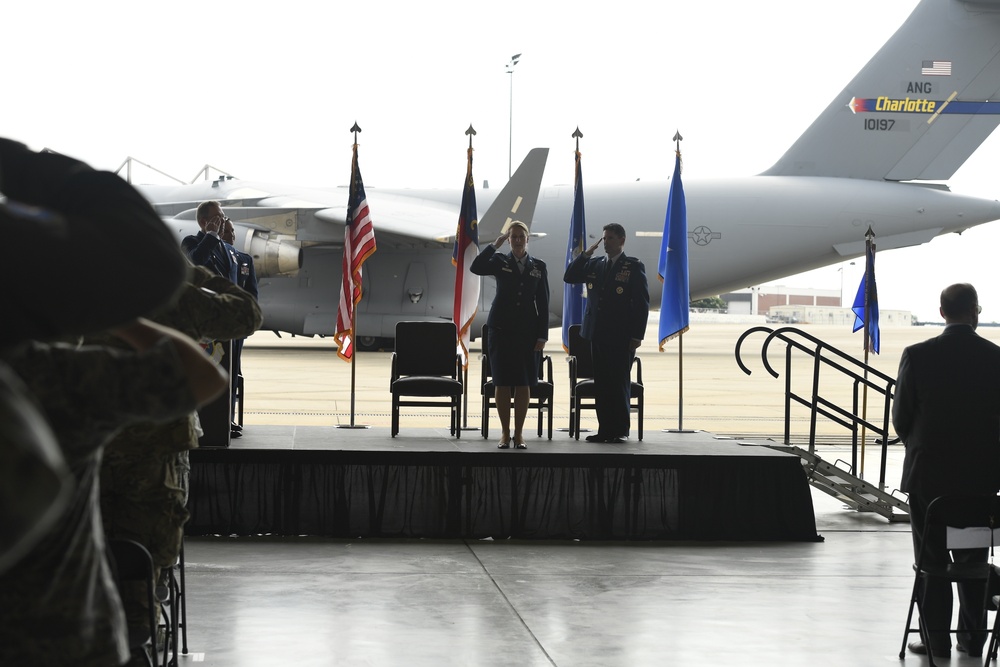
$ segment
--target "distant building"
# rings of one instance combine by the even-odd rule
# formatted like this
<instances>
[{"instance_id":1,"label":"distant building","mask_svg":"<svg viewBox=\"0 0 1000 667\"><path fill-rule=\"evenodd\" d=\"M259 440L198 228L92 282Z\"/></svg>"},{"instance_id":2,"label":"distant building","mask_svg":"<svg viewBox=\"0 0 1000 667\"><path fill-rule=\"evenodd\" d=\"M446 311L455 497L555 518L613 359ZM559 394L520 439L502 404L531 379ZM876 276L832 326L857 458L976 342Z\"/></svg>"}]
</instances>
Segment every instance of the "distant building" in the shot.
<instances>
[{"instance_id":1,"label":"distant building","mask_svg":"<svg viewBox=\"0 0 1000 667\"><path fill-rule=\"evenodd\" d=\"M854 312L849 308L809 306L774 306L767 313L769 321L808 324L822 324L844 326L853 326L856 318ZM902 310L885 310L880 308L879 313L879 328L894 327L907 327L912 326L912 315L910 311Z\"/></svg>"},{"instance_id":2,"label":"distant building","mask_svg":"<svg viewBox=\"0 0 1000 667\"><path fill-rule=\"evenodd\" d=\"M832 290L776 286L747 289L721 295L721 299L726 302L729 314L764 314L770 321L808 324L853 325L856 317L850 307L842 305L840 291ZM879 309L880 326L885 327L913 326L911 311Z\"/></svg>"}]
</instances>

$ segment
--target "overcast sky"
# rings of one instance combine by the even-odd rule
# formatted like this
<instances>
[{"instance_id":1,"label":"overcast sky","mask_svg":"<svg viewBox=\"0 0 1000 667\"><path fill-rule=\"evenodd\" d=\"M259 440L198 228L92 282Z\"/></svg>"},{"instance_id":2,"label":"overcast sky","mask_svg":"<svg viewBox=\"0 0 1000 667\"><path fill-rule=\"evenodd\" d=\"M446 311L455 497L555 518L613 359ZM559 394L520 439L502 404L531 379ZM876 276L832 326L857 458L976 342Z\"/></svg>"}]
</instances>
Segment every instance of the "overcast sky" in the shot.
<instances>
[{"instance_id":1,"label":"overcast sky","mask_svg":"<svg viewBox=\"0 0 1000 667\"><path fill-rule=\"evenodd\" d=\"M38 2L6 4L0 13L4 100L0 133L37 149L48 147L80 158L100 168L116 169L129 155L188 181L207 163L246 179L315 186L344 185L350 174L351 125L359 123L362 173L367 187L460 187L465 172L466 127L475 126L475 179L499 187L506 180L511 152L515 166L532 146L550 147L546 184L572 182L574 128L581 128L585 184L667 179L672 169L672 134L682 131L686 179L756 174L770 167L907 17L917 0L846 0L818 5L800 0L726 0L653 4L646 2L388 2L136 1ZM995 273L1000 221L922 246L879 254L877 275L882 308L909 309L922 319L937 319L937 296L944 285L968 280L980 289L984 321L1000 320L1000 290ZM956 192L996 199L1000 191L993 173L1000 157L1000 135L992 135L948 184ZM778 282L815 288L855 290L863 267L837 265ZM522 54L512 76L506 66L516 53ZM138 180L165 182L150 171Z\"/></svg>"}]
</instances>

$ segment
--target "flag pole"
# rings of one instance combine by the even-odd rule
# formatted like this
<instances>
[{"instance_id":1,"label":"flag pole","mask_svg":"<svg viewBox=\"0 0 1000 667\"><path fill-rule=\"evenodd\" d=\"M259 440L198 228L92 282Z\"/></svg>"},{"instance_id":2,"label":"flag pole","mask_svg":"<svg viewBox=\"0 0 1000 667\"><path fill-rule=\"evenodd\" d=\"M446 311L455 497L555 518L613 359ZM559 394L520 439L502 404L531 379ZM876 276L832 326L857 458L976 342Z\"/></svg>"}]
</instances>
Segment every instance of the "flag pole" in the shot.
<instances>
[{"instance_id":1,"label":"flag pole","mask_svg":"<svg viewBox=\"0 0 1000 667\"><path fill-rule=\"evenodd\" d=\"M473 137L477 134L471 123L465 133L469 138L467 153L467 169L463 187L462 200L456 233L452 259L452 263L456 268L454 290L453 313L453 321L456 327L456 350L461 359L462 367L459 372L463 383L463 397L462 420L464 429L477 430L478 427L468 427L468 376L472 335L471 328L478 310L480 295L480 277L471 273L470 267L479 251L478 234L478 219L472 170L473 166Z\"/></svg>"},{"instance_id":2,"label":"flag pole","mask_svg":"<svg viewBox=\"0 0 1000 667\"><path fill-rule=\"evenodd\" d=\"M356 321L356 305L354 301L354 289L360 289L360 285L354 285L353 280L355 257L357 250L354 246L354 241L347 243L346 235L353 235L353 224L345 227L345 253L350 246L352 256L343 260L347 266L347 271L342 278L342 282L351 276L351 293L346 296L351 302L350 320L349 329L351 374L350 391L350 424L338 424L336 428L367 429L369 425L360 425L355 423L356 391L356 358L357 354ZM356 189L359 181L357 154L358 146L358 135L362 130L356 122L350 130L354 136L351 177L348 207L348 216L352 223L356 222L351 217L356 213L351 208L356 205L352 198L357 195ZM341 335L342 331L338 331L337 337L339 345L343 347L344 340ZM342 283L341 296L343 300L345 287ZM358 268L358 278L361 276L359 263ZM374 241L370 251L374 252ZM343 350L338 350L339 355Z\"/></svg>"},{"instance_id":3,"label":"flag pole","mask_svg":"<svg viewBox=\"0 0 1000 667\"><path fill-rule=\"evenodd\" d=\"M356 361L358 349L356 334L356 308L352 308L351 317L350 337L352 350L351 361L350 410L350 422L348 426L340 425L337 426L344 428L368 428L364 425L356 425L355 421L356 379ZM352 175L351 182L353 183L355 175L353 172L357 164L356 158L358 145L358 135L361 129L356 122L350 130L354 135L354 142L353 146L354 158L352 161Z\"/></svg>"},{"instance_id":4,"label":"flag pole","mask_svg":"<svg viewBox=\"0 0 1000 667\"><path fill-rule=\"evenodd\" d=\"M679 384L678 389L678 432L683 432L683 336L686 328L679 332L678 337L678 380ZM680 134L678 129L674 136L676 154L680 157L680 142L683 138ZM690 308L690 304L688 300L688 309Z\"/></svg>"},{"instance_id":5,"label":"flag pole","mask_svg":"<svg viewBox=\"0 0 1000 667\"><path fill-rule=\"evenodd\" d=\"M571 136L575 141L573 206L569 223L565 264L566 269L576 260L586 247L586 220L582 173L582 155L580 151L580 139L584 136L578 125ZM572 326L582 324L586 300L584 283L563 283L562 319L561 326L562 348L566 354L570 355L570 330ZM569 431L572 429L563 427L559 431ZM590 429L581 427L580 431L585 432Z\"/></svg>"},{"instance_id":6,"label":"flag pole","mask_svg":"<svg viewBox=\"0 0 1000 667\"><path fill-rule=\"evenodd\" d=\"M678 429L664 429L664 432L684 433L683 422L683 335L689 328L690 294L687 249L688 241L686 217L686 203L681 180L681 156L680 143L683 139L678 130L673 137L675 144L675 164L670 186L659 258L658 275L662 285L659 331L659 351L663 353L665 342L678 337Z\"/></svg>"},{"instance_id":7,"label":"flag pole","mask_svg":"<svg viewBox=\"0 0 1000 667\"><path fill-rule=\"evenodd\" d=\"M469 350L465 349L465 365L463 371L464 375L463 382L463 401L464 405L463 412L463 430L479 430L479 426L470 427L467 420L468 414L468 383ZM471 160L473 150L473 137L477 134L471 123L465 133L469 138L468 155L468 159ZM456 323L459 328L463 327L461 323ZM461 332L459 332L460 346L461 344ZM486 354L485 349L481 353ZM471 332L470 334L470 343L471 341Z\"/></svg>"},{"instance_id":8,"label":"flag pole","mask_svg":"<svg viewBox=\"0 0 1000 667\"><path fill-rule=\"evenodd\" d=\"M866 241L866 257L865 280L864 307L864 379L862 407L861 451L860 472L859 478L864 479L866 440L867 403L868 390L869 358L871 346L871 309L870 298L873 275L873 268L872 264L874 248L874 233L870 225L865 235Z\"/></svg>"},{"instance_id":9,"label":"flag pole","mask_svg":"<svg viewBox=\"0 0 1000 667\"><path fill-rule=\"evenodd\" d=\"M678 366L678 380L679 384L678 391L678 431L683 433L683 346L683 331L678 337L678 351L679 355Z\"/></svg>"},{"instance_id":10,"label":"flag pole","mask_svg":"<svg viewBox=\"0 0 1000 667\"><path fill-rule=\"evenodd\" d=\"M356 367L357 349L355 332L356 322L356 309L352 310L351 325L351 334L352 347L354 348L351 359L351 363L350 420L349 428L356 428L355 420L356 372Z\"/></svg>"}]
</instances>

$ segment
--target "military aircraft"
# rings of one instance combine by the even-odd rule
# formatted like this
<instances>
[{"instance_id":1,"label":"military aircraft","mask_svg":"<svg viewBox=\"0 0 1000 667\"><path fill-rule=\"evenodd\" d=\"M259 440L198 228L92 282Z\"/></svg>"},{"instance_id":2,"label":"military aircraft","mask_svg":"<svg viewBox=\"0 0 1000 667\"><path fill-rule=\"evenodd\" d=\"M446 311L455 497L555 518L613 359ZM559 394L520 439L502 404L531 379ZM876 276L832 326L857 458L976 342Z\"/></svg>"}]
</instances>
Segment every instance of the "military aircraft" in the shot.
<instances>
[{"instance_id":1,"label":"military aircraft","mask_svg":"<svg viewBox=\"0 0 1000 667\"><path fill-rule=\"evenodd\" d=\"M1000 218L1000 202L955 194L938 182L948 180L1000 123L1000 58L993 47L1000 39L1000 1L922 0L910 17L777 162L759 176L711 181L686 180L691 298L695 299L757 284L863 255L867 228L875 230L879 251L925 243L931 239ZM180 235L195 232L193 209L201 200L219 199L239 228L237 245L256 258L265 328L302 335L333 335L338 304L347 189L307 190L222 177L211 183L141 188ZM364 266L363 298L358 309L357 334L360 347L378 345L378 338L392 338L397 320L451 319L455 270L450 260L461 198L460 190L389 190L367 187L379 248ZM517 218L531 224L531 253L550 264L552 327L561 323L561 279L573 200L573 186L539 187L548 149L534 149L502 191L478 190L480 244L494 240L507 220ZM660 284L655 278L669 183L634 182L585 188L588 231L596 239L607 222L621 222L629 233L625 251L646 263L653 304L659 303ZM484 281L479 312L484 321L493 295L493 281Z\"/></svg>"}]
</instances>

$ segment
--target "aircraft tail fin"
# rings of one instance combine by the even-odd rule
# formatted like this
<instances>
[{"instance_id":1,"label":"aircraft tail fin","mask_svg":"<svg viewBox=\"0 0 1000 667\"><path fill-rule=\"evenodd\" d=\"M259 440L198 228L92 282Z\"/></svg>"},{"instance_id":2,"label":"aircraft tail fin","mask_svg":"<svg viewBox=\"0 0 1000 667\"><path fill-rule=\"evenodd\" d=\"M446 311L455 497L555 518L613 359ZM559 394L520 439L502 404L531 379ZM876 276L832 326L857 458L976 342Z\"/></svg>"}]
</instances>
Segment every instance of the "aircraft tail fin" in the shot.
<instances>
[{"instance_id":1,"label":"aircraft tail fin","mask_svg":"<svg viewBox=\"0 0 1000 667\"><path fill-rule=\"evenodd\" d=\"M1000 89L1000 0L922 0L908 19L780 159L762 175L825 176L880 180L948 180L1000 123L1000 101L993 101Z\"/></svg>"},{"instance_id":2,"label":"aircraft tail fin","mask_svg":"<svg viewBox=\"0 0 1000 667\"><path fill-rule=\"evenodd\" d=\"M530 151L500 193L492 203L486 213L480 216L478 227L480 242L490 242L498 236L509 222L516 220L524 221L530 227L537 201L549 149L545 148L535 148Z\"/></svg>"}]
</instances>

